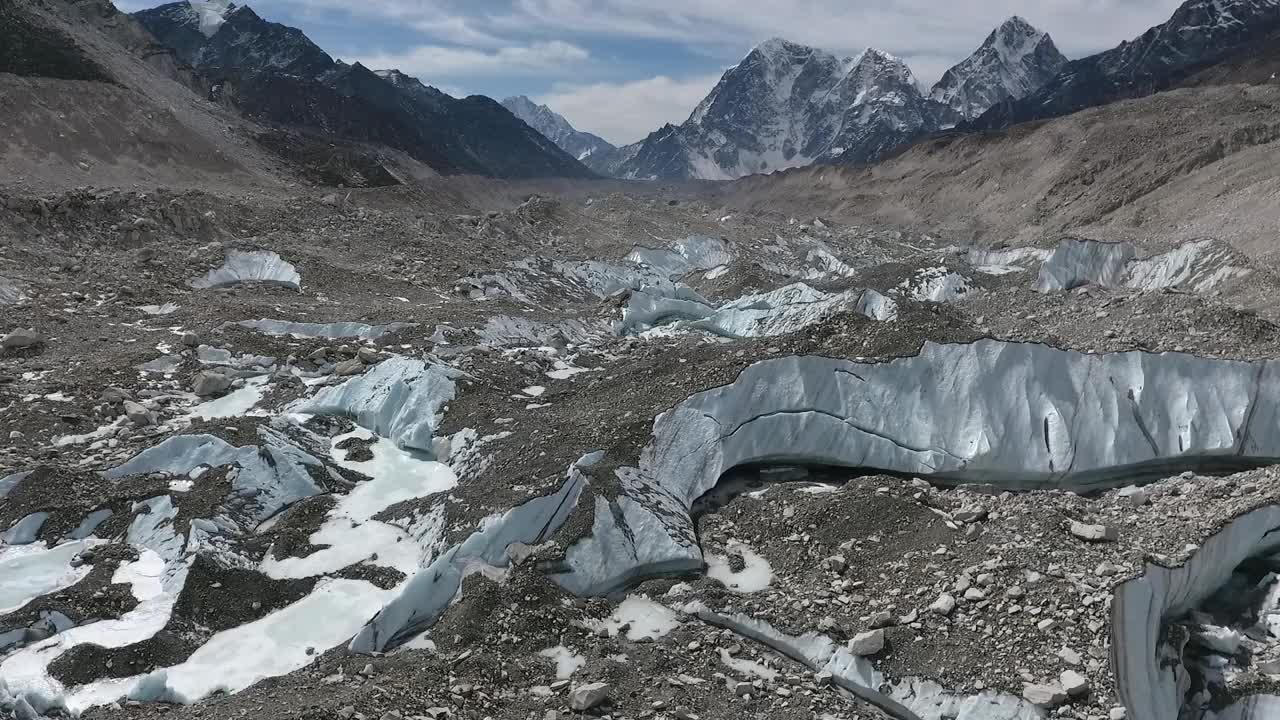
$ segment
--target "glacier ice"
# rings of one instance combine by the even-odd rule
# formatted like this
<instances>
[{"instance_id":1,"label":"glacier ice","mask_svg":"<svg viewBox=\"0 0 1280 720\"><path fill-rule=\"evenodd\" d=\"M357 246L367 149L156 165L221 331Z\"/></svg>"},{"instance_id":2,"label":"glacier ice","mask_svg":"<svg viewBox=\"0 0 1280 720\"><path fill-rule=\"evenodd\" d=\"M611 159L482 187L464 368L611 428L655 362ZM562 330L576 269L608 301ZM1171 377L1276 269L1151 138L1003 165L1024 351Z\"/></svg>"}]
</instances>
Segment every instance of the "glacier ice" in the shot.
<instances>
[{"instance_id":1,"label":"glacier ice","mask_svg":"<svg viewBox=\"0 0 1280 720\"><path fill-rule=\"evenodd\" d=\"M215 436L202 434L174 436L153 447L143 451L118 467L107 471L106 476L113 479L131 475L161 472L186 476L198 467L238 466L232 485L234 492L254 494L254 502L249 511L255 525L298 500L318 494L322 491L307 468L323 469L321 461L299 449L274 430L263 427L258 429L262 446L235 447Z\"/></svg>"},{"instance_id":2,"label":"glacier ice","mask_svg":"<svg viewBox=\"0 0 1280 720\"><path fill-rule=\"evenodd\" d=\"M927 477L938 483L984 482L1012 490L1063 488L1087 492L1194 468L1244 469L1280 459L1280 374L1276 363L1206 359L1180 354L1124 353L1096 356L1035 345L986 340L966 345L925 344L919 355L876 364L811 357L788 357L749 366L734 383L695 395L656 418L652 440L641 455L639 467L618 470L624 493L609 503L598 497L592 533L573 546L566 557L570 572L557 577L567 589L580 594L606 594L648 574L701 569L704 562L688 511L731 468L750 463L793 463L845 466Z\"/></svg>"},{"instance_id":3,"label":"glacier ice","mask_svg":"<svg viewBox=\"0 0 1280 720\"><path fill-rule=\"evenodd\" d=\"M580 469L599 461L599 453L582 457L569 471L567 478L555 493L530 500L498 516L490 518L463 542L448 549L429 566L408 581L400 594L388 603L356 635L348 647L354 652L377 652L405 642L435 622L457 595L466 574L475 567L508 567L507 548L513 544L539 545L557 531L574 509L588 480Z\"/></svg>"},{"instance_id":4,"label":"glacier ice","mask_svg":"<svg viewBox=\"0 0 1280 720\"><path fill-rule=\"evenodd\" d=\"M72 560L91 544L84 542L69 542L52 548L39 545L0 547L0 574L5 580L0 586L0 615L16 610L37 597L72 585L87 576L91 568L87 565L73 566Z\"/></svg>"},{"instance_id":5,"label":"glacier ice","mask_svg":"<svg viewBox=\"0 0 1280 720\"><path fill-rule=\"evenodd\" d=\"M223 265L207 273L204 277L193 280L190 285L196 289L206 289L230 287L242 284L260 284L281 286L301 292L301 277L293 265L285 261L277 253L266 251L232 251L227 254Z\"/></svg>"},{"instance_id":6,"label":"glacier ice","mask_svg":"<svg viewBox=\"0 0 1280 720\"><path fill-rule=\"evenodd\" d=\"M1003 275L1027 270L1039 263L1038 290L1042 292L1064 291L1087 285L1148 291L1174 288L1203 293L1212 291L1224 282L1249 276L1252 272L1248 259L1222 241L1211 239L1201 239L1183 243L1166 252L1138 259L1136 247L1126 242L1108 242L1067 237L1053 249L1019 248L992 250L968 249L962 256L978 272L990 275Z\"/></svg>"},{"instance_id":7,"label":"glacier ice","mask_svg":"<svg viewBox=\"0 0 1280 720\"><path fill-rule=\"evenodd\" d=\"M312 398L301 401L292 410L297 413L326 414L352 418L361 426L391 440L402 449L417 451L434 458L433 434L440 420L443 407L454 398L456 371L444 366L402 356L397 356L384 361L363 374L334 387L324 388Z\"/></svg>"},{"instance_id":8,"label":"glacier ice","mask_svg":"<svg viewBox=\"0 0 1280 720\"><path fill-rule=\"evenodd\" d=\"M270 336L290 336L301 339L314 338L376 340L386 335L415 327L416 323L392 323L384 325L372 325L356 322L313 323L268 319L240 321L238 325Z\"/></svg>"},{"instance_id":9,"label":"glacier ice","mask_svg":"<svg viewBox=\"0 0 1280 720\"><path fill-rule=\"evenodd\" d=\"M802 283L796 283L765 293L748 295L715 308L707 301L686 288L678 288L672 294L653 288L633 292L618 328L619 334L638 332L658 326L668 326L676 330L700 330L725 338L771 337L789 334L818 323L839 312L856 312L877 320L893 319L897 315L896 303L873 291L852 290L834 294L825 293Z\"/></svg>"}]
</instances>

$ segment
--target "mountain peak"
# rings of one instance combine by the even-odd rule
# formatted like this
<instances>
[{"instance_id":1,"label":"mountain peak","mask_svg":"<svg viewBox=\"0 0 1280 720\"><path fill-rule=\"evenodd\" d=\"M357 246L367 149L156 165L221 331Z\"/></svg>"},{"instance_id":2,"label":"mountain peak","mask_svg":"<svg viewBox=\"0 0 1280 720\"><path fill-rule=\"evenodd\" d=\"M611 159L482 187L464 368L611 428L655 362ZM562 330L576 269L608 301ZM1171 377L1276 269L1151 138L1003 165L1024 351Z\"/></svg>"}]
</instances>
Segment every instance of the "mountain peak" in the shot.
<instances>
[{"instance_id":1,"label":"mountain peak","mask_svg":"<svg viewBox=\"0 0 1280 720\"><path fill-rule=\"evenodd\" d=\"M571 125L568 120L545 105L539 104L524 95L506 97L501 103L507 110L569 154L582 162L593 158L593 163L601 160L616 150L614 146L601 138L590 133L582 132Z\"/></svg>"},{"instance_id":2,"label":"mountain peak","mask_svg":"<svg viewBox=\"0 0 1280 720\"><path fill-rule=\"evenodd\" d=\"M1009 99L1018 99L1036 91L1052 78L1067 62L1049 36L1015 14L990 33L985 41L973 55L947 71L931 92L932 99L950 106L966 119L976 118L992 106Z\"/></svg>"}]
</instances>

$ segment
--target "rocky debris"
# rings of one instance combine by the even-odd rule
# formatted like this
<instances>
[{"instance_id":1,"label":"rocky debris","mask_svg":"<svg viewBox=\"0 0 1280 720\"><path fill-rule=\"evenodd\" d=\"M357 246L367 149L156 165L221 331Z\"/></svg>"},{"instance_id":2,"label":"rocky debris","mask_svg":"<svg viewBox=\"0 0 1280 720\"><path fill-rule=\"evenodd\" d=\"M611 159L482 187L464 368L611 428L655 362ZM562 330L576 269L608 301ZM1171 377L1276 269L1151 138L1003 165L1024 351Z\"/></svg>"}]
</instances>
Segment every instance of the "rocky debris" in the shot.
<instances>
[{"instance_id":1,"label":"rocky debris","mask_svg":"<svg viewBox=\"0 0 1280 720\"><path fill-rule=\"evenodd\" d=\"M191 383L192 391L199 397L213 397L224 393L231 388L234 379L228 375L211 370L203 370L196 373L192 378Z\"/></svg>"},{"instance_id":2,"label":"rocky debris","mask_svg":"<svg viewBox=\"0 0 1280 720\"><path fill-rule=\"evenodd\" d=\"M1094 525L1073 521L1070 526L1070 531L1072 535L1088 542L1115 542L1118 538L1118 532L1115 528L1101 525Z\"/></svg>"},{"instance_id":3,"label":"rocky debris","mask_svg":"<svg viewBox=\"0 0 1280 720\"><path fill-rule=\"evenodd\" d=\"M11 350L19 350L37 347L44 344L45 340L44 336L36 330L29 328L26 329L18 328L0 338L0 349Z\"/></svg>"}]
</instances>

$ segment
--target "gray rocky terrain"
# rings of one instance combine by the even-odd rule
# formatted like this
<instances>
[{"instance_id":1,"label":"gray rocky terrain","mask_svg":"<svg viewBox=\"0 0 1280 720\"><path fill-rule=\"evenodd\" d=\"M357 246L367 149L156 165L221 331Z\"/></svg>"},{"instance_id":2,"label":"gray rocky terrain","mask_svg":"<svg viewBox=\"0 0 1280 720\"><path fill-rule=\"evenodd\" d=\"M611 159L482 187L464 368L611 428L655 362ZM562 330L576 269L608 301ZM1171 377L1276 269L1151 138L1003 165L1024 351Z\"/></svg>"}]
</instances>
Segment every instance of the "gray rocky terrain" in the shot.
<instances>
[{"instance_id":1,"label":"gray rocky terrain","mask_svg":"<svg viewBox=\"0 0 1280 720\"><path fill-rule=\"evenodd\" d=\"M0 718L498 718L1030 720L1037 718L1241 719L1275 717L1280 701L1280 329L1277 325L1272 85L1193 86L996 134L934 138L872 168L809 168L721 185L419 176L387 187L337 188L243 140L256 131L247 121L180 94L181 84L111 43L112 34L39 5L120 81L0 73L0 88L52 103L71 83L119 103L186 97L164 126L183 133L156 158L139 151L149 127L87 107L72 118L120 140L87 160L53 155L33 103L0 185Z\"/></svg>"}]
</instances>

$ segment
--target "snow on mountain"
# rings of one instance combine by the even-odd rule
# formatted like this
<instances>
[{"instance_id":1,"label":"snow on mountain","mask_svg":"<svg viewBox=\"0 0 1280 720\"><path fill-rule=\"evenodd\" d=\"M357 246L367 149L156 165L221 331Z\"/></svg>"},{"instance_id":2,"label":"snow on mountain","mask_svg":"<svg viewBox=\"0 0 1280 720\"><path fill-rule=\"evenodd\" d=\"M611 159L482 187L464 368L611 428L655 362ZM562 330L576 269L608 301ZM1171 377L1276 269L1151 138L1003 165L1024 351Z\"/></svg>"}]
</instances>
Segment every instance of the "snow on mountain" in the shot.
<instances>
[{"instance_id":1,"label":"snow on mountain","mask_svg":"<svg viewBox=\"0 0 1280 720\"><path fill-rule=\"evenodd\" d=\"M212 37L223 24L227 15L237 6L229 0L189 0L190 9L195 13L200 32L207 37Z\"/></svg>"},{"instance_id":2,"label":"snow on mountain","mask_svg":"<svg viewBox=\"0 0 1280 720\"><path fill-rule=\"evenodd\" d=\"M620 164L618 176L640 179L728 179L827 161L872 162L917 137L953 125L1008 97L1021 97L1055 72L1063 61L1049 37L1016 18L999 27L973 57L952 70L932 95L924 90L904 61L880 50L869 49L854 57L840 58L829 52L776 38L758 45L737 65L729 69L683 125L663 127L644 140L632 158Z\"/></svg>"},{"instance_id":3,"label":"snow on mountain","mask_svg":"<svg viewBox=\"0 0 1280 720\"><path fill-rule=\"evenodd\" d=\"M1057 74L1067 61L1057 48L1048 34L1037 29L1022 18L1013 16L991 33L983 44L973 55L947 71L930 93L932 99L947 105L970 121L993 106L1008 99L1019 99L1037 90Z\"/></svg>"},{"instance_id":4,"label":"snow on mountain","mask_svg":"<svg viewBox=\"0 0 1280 720\"><path fill-rule=\"evenodd\" d=\"M503 100L502 105L534 129L541 133L566 152L594 169L599 162L604 162L617 151L616 147L607 141L593 134L577 130L565 118L544 105L537 104L525 96L513 96Z\"/></svg>"},{"instance_id":5,"label":"snow on mountain","mask_svg":"<svg viewBox=\"0 0 1280 720\"><path fill-rule=\"evenodd\" d=\"M1175 11L1168 21L1113 49L1066 63L1058 74L1037 91L1015 101L994 106L973 123L972 127L982 129L1005 127L1016 123L1058 116L1123 99L1138 97L1173 87L1195 72L1218 62L1280 30L1280 0L1188 0Z\"/></svg>"}]
</instances>

